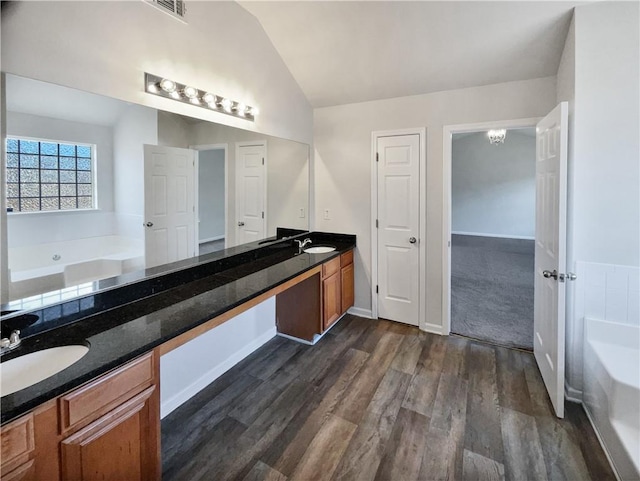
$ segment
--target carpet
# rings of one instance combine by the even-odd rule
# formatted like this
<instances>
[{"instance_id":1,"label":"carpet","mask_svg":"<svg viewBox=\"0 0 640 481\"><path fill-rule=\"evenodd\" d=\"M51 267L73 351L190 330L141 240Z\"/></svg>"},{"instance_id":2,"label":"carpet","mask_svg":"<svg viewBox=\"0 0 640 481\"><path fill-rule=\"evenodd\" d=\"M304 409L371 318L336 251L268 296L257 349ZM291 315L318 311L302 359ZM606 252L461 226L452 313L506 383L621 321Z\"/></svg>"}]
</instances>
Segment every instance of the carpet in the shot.
<instances>
[{"instance_id":1,"label":"carpet","mask_svg":"<svg viewBox=\"0 0 640 481\"><path fill-rule=\"evenodd\" d=\"M522 348L531 350L533 346L534 270L534 253L535 249L533 240L508 239L460 235L452 235L452 252L451 265L452 271L451 332L505 346Z\"/></svg>"}]
</instances>

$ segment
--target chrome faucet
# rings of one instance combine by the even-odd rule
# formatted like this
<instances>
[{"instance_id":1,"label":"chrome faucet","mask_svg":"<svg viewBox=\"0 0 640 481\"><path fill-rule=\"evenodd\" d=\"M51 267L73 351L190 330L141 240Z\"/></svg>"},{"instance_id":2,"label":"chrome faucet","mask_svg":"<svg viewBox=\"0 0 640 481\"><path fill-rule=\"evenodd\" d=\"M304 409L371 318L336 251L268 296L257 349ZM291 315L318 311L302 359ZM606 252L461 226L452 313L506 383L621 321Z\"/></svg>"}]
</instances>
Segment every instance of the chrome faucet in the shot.
<instances>
[{"instance_id":1,"label":"chrome faucet","mask_svg":"<svg viewBox=\"0 0 640 481\"><path fill-rule=\"evenodd\" d=\"M20 336L20 330L13 330L8 338L4 338L0 339L0 352L4 352L15 348L19 346L21 342Z\"/></svg>"},{"instance_id":2,"label":"chrome faucet","mask_svg":"<svg viewBox=\"0 0 640 481\"><path fill-rule=\"evenodd\" d=\"M299 239L294 240L298 245L298 254L300 254L302 253L305 246L312 243L312 241L310 238L306 238L302 241L298 240Z\"/></svg>"}]
</instances>

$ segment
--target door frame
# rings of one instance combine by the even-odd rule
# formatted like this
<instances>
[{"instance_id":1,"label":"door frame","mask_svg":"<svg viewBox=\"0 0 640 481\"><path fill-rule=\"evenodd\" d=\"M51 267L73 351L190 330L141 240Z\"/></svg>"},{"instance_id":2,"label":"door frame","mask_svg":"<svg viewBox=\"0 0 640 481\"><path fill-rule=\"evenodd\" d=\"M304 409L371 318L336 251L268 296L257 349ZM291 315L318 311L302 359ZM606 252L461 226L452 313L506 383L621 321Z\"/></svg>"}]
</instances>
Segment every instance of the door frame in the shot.
<instances>
[{"instance_id":1,"label":"door frame","mask_svg":"<svg viewBox=\"0 0 640 481\"><path fill-rule=\"evenodd\" d=\"M452 134L457 133L473 132L494 129L511 129L536 127L542 117L527 118L464 124L443 125L443 206L442 271L442 335L449 335L451 331L451 248L450 244L452 216L451 210L452 198Z\"/></svg>"},{"instance_id":2,"label":"door frame","mask_svg":"<svg viewBox=\"0 0 640 481\"><path fill-rule=\"evenodd\" d=\"M196 211L195 234L195 243L196 251L199 255L199 155L200 151L215 150L224 150L224 186L225 190L224 203L224 207L225 219L224 223L225 227L225 250L228 246L228 195L229 191L228 186L228 166L229 162L228 153L228 143L219 143L217 144L191 145L188 148L196 151L195 160L194 183L195 189L195 207Z\"/></svg>"},{"instance_id":3,"label":"door frame","mask_svg":"<svg viewBox=\"0 0 640 481\"><path fill-rule=\"evenodd\" d=\"M419 217L420 224L419 229L419 252L418 256L419 274L419 292L423 291L426 281L426 174L426 127L415 128L383 131L371 131L371 216L370 220L371 230L371 279L372 319L378 319L378 294L375 289L378 284L378 230L375 224L378 208L378 173L376 155L378 138L383 137L409 135L417 134L419 138ZM419 328L426 331L437 332L426 321L426 296L419 294Z\"/></svg>"},{"instance_id":4,"label":"door frame","mask_svg":"<svg viewBox=\"0 0 640 481\"><path fill-rule=\"evenodd\" d=\"M238 210L237 194L238 192L238 176L239 170L237 167L237 161L240 156L240 148L246 146L254 146L261 145L264 150L264 166L263 189L264 222L264 232L265 238L268 237L268 206L267 202L268 172L268 146L266 138L261 140L251 141L239 141L235 143L234 175L235 177L234 181L235 183L234 193L236 197L234 200L235 210L234 216L235 216L234 228L236 228L236 233L237 235ZM237 245L237 236L235 234L236 242Z\"/></svg>"}]
</instances>

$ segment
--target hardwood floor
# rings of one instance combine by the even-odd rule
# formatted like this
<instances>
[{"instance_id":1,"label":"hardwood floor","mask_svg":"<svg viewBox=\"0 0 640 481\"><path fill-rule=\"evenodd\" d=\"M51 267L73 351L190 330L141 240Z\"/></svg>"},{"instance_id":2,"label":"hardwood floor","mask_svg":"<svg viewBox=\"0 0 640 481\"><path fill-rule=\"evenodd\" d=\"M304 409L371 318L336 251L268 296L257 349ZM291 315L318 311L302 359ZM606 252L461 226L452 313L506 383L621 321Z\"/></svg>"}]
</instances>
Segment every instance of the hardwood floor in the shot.
<instances>
[{"instance_id":1,"label":"hardwood floor","mask_svg":"<svg viewBox=\"0 0 640 481\"><path fill-rule=\"evenodd\" d=\"M325 480L359 480L398 481L423 480L611 480L615 478L580 405L568 403L564 421L554 416L532 354L459 338L434 336L409 326L386 321L374 321L347 315L314 347L277 337L256 351L162 421L163 480L242 480L246 481Z\"/></svg>"}]
</instances>

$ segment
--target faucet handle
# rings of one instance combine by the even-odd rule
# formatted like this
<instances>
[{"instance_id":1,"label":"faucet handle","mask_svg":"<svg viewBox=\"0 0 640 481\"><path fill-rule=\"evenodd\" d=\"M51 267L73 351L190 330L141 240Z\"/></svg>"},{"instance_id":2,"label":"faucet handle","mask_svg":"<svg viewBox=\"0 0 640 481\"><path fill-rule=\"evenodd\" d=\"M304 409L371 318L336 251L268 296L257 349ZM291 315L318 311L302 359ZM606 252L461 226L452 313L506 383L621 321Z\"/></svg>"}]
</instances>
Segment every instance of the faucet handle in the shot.
<instances>
[{"instance_id":1,"label":"faucet handle","mask_svg":"<svg viewBox=\"0 0 640 481\"><path fill-rule=\"evenodd\" d=\"M15 344L15 343L20 341L20 336L19 338L20 332L20 330L19 330L15 329L17 330L12 331L9 339L11 344Z\"/></svg>"}]
</instances>

